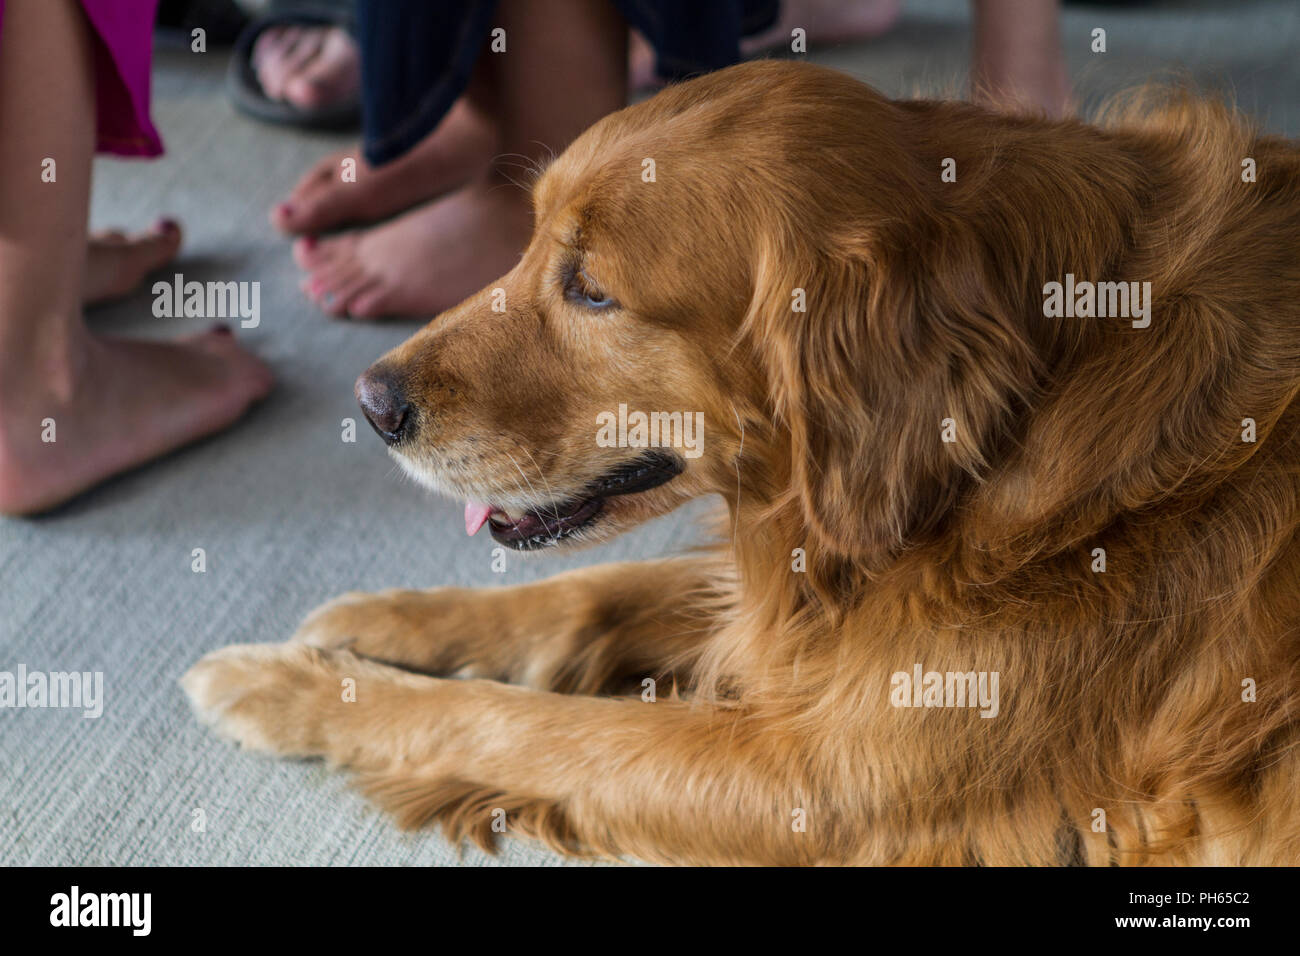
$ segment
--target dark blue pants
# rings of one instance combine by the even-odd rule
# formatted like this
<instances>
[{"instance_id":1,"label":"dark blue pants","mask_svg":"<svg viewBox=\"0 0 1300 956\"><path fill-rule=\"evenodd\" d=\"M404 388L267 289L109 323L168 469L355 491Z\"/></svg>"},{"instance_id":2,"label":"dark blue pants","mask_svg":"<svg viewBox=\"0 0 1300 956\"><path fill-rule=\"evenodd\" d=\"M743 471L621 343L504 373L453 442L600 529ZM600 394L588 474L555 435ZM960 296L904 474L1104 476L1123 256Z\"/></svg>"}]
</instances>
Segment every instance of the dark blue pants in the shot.
<instances>
[{"instance_id":1,"label":"dark blue pants","mask_svg":"<svg viewBox=\"0 0 1300 956\"><path fill-rule=\"evenodd\" d=\"M487 49L497 0L357 0L357 38L362 60L363 141L367 161L376 166L399 157L431 132L466 88L478 57ZM768 28L775 21L779 0L612 0L629 23L644 34L656 51L658 72L672 81L730 65L740 60L740 37Z\"/></svg>"}]
</instances>

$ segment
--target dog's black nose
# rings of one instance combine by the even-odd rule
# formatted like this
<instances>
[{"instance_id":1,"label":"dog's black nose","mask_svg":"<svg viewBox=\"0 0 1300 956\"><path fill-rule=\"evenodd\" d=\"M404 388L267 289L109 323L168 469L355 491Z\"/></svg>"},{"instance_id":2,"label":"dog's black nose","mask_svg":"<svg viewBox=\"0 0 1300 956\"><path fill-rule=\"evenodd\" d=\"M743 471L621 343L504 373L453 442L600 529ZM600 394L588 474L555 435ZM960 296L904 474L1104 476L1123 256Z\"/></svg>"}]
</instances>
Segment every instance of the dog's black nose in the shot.
<instances>
[{"instance_id":1,"label":"dog's black nose","mask_svg":"<svg viewBox=\"0 0 1300 956\"><path fill-rule=\"evenodd\" d=\"M355 394L369 422L387 444L394 445L409 434L411 425L410 408L400 387L389 372L372 368L361 375L355 384Z\"/></svg>"}]
</instances>

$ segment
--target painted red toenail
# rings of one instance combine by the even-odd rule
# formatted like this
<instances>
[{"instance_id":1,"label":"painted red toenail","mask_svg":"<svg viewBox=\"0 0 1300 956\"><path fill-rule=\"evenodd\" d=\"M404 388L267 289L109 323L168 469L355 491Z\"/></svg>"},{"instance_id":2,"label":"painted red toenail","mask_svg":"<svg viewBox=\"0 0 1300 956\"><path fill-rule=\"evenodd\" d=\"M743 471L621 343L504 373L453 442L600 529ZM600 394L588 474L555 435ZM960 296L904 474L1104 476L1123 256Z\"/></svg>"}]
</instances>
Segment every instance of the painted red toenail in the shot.
<instances>
[{"instance_id":1,"label":"painted red toenail","mask_svg":"<svg viewBox=\"0 0 1300 956\"><path fill-rule=\"evenodd\" d=\"M308 251L315 249L317 242L317 238L314 236L305 236L302 241L305 249L310 250Z\"/></svg>"},{"instance_id":2,"label":"painted red toenail","mask_svg":"<svg viewBox=\"0 0 1300 956\"><path fill-rule=\"evenodd\" d=\"M233 335L233 332L230 326L223 323L216 323L210 330L211 333L229 336Z\"/></svg>"},{"instance_id":3,"label":"painted red toenail","mask_svg":"<svg viewBox=\"0 0 1300 956\"><path fill-rule=\"evenodd\" d=\"M162 233L167 234L178 232L180 227L178 222L171 218L162 218L157 221L155 225L155 230Z\"/></svg>"},{"instance_id":4,"label":"painted red toenail","mask_svg":"<svg viewBox=\"0 0 1300 956\"><path fill-rule=\"evenodd\" d=\"M281 203L277 208L278 215L282 218L288 218L292 216L294 210L292 205L288 203Z\"/></svg>"}]
</instances>

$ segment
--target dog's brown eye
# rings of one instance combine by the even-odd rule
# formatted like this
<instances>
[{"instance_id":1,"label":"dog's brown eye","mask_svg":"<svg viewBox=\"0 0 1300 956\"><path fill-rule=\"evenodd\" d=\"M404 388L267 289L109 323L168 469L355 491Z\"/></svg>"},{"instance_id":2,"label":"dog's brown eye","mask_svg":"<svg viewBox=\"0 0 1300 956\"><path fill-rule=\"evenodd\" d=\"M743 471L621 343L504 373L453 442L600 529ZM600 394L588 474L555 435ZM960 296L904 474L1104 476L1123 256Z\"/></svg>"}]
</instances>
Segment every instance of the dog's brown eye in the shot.
<instances>
[{"instance_id":1,"label":"dog's brown eye","mask_svg":"<svg viewBox=\"0 0 1300 956\"><path fill-rule=\"evenodd\" d=\"M613 298L596 288L585 274L579 270L573 274L566 286L566 296L572 301L585 307L593 309L607 309L615 304Z\"/></svg>"}]
</instances>

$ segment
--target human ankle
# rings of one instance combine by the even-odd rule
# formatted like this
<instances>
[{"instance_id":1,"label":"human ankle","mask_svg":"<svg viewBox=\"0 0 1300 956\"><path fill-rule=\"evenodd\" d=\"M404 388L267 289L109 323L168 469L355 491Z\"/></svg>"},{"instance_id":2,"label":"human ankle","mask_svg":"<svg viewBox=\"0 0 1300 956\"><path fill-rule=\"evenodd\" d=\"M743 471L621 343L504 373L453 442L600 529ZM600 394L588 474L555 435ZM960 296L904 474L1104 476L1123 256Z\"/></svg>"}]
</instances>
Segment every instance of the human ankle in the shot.
<instances>
[{"instance_id":1,"label":"human ankle","mask_svg":"<svg viewBox=\"0 0 1300 956\"><path fill-rule=\"evenodd\" d=\"M72 401L89 364L93 341L79 318L72 320L51 317L48 321L41 320L35 330L28 328L27 334L0 335L0 413L38 395L61 405Z\"/></svg>"}]
</instances>

